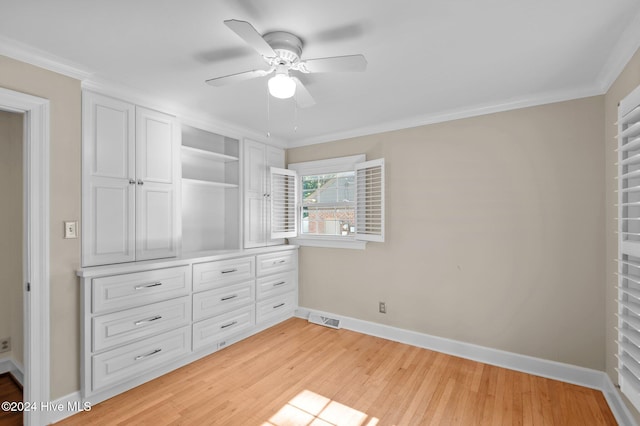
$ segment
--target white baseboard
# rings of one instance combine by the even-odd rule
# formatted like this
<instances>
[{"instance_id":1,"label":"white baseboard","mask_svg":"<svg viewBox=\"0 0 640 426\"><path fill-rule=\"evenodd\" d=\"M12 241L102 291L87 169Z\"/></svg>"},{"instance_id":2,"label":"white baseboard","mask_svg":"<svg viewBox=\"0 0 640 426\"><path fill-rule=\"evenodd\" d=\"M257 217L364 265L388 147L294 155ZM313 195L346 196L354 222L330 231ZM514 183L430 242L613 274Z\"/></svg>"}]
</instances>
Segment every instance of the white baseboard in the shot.
<instances>
[{"instance_id":1,"label":"white baseboard","mask_svg":"<svg viewBox=\"0 0 640 426\"><path fill-rule=\"evenodd\" d=\"M58 422L70 416L83 411L91 409L91 404L87 402L83 402L79 390L56 400L50 404L50 408L46 410L46 424L50 424Z\"/></svg>"},{"instance_id":2,"label":"white baseboard","mask_svg":"<svg viewBox=\"0 0 640 426\"><path fill-rule=\"evenodd\" d=\"M601 371L514 353L426 334L330 313L299 307L296 312L296 316L303 319L308 319L310 313L322 315L341 320L341 327L353 331L447 354L517 371L578 385L602 391L619 425L638 426L607 374Z\"/></svg>"},{"instance_id":3,"label":"white baseboard","mask_svg":"<svg viewBox=\"0 0 640 426\"><path fill-rule=\"evenodd\" d=\"M0 358L0 374L9 373L19 382L22 387L24 383L24 376L23 372L24 370L23 366L11 357Z\"/></svg>"}]
</instances>

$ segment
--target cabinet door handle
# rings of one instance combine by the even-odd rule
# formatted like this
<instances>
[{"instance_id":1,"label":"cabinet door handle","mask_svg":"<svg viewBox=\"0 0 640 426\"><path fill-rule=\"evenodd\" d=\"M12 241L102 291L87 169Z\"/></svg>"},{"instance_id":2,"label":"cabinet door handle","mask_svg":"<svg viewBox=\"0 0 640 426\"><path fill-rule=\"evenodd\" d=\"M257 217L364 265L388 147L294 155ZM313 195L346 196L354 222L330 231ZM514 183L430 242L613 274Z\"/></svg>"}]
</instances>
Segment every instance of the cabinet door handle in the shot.
<instances>
[{"instance_id":1,"label":"cabinet door handle","mask_svg":"<svg viewBox=\"0 0 640 426\"><path fill-rule=\"evenodd\" d=\"M285 305L285 303L281 303L272 307L274 308L272 309L276 309L281 307Z\"/></svg>"},{"instance_id":2,"label":"cabinet door handle","mask_svg":"<svg viewBox=\"0 0 640 426\"><path fill-rule=\"evenodd\" d=\"M230 270L225 270L221 271L221 274L225 274L230 273L237 272L237 269L228 269Z\"/></svg>"},{"instance_id":3,"label":"cabinet door handle","mask_svg":"<svg viewBox=\"0 0 640 426\"><path fill-rule=\"evenodd\" d=\"M230 327L237 324L237 321L234 321L232 322L221 326L220 328L223 329Z\"/></svg>"},{"instance_id":4,"label":"cabinet door handle","mask_svg":"<svg viewBox=\"0 0 640 426\"><path fill-rule=\"evenodd\" d=\"M135 357L134 360L136 361L147 358L160 352L161 352L162 349L158 348L146 354L140 355Z\"/></svg>"},{"instance_id":5,"label":"cabinet door handle","mask_svg":"<svg viewBox=\"0 0 640 426\"><path fill-rule=\"evenodd\" d=\"M162 282L157 282L149 284L138 285L133 288L136 290L140 290L154 287L161 286L162 284Z\"/></svg>"},{"instance_id":6,"label":"cabinet door handle","mask_svg":"<svg viewBox=\"0 0 640 426\"><path fill-rule=\"evenodd\" d=\"M141 320L135 322L134 325L138 326L141 325L155 321L160 319L163 317L158 315L159 316L156 316Z\"/></svg>"},{"instance_id":7,"label":"cabinet door handle","mask_svg":"<svg viewBox=\"0 0 640 426\"><path fill-rule=\"evenodd\" d=\"M136 183L135 179L130 178L129 180L129 184L132 185Z\"/></svg>"},{"instance_id":8,"label":"cabinet door handle","mask_svg":"<svg viewBox=\"0 0 640 426\"><path fill-rule=\"evenodd\" d=\"M220 300L223 301L227 301L235 298L238 297L236 294L233 295L221 298Z\"/></svg>"},{"instance_id":9,"label":"cabinet door handle","mask_svg":"<svg viewBox=\"0 0 640 426\"><path fill-rule=\"evenodd\" d=\"M285 261L284 259L279 261L274 261L273 264L274 265L286 263L286 259Z\"/></svg>"},{"instance_id":10,"label":"cabinet door handle","mask_svg":"<svg viewBox=\"0 0 640 426\"><path fill-rule=\"evenodd\" d=\"M138 179L137 183L138 185L142 185L145 183L140 179Z\"/></svg>"},{"instance_id":11,"label":"cabinet door handle","mask_svg":"<svg viewBox=\"0 0 640 426\"><path fill-rule=\"evenodd\" d=\"M280 281L282 282L275 283L274 282L273 287L276 287L281 285L286 284L286 281Z\"/></svg>"}]
</instances>

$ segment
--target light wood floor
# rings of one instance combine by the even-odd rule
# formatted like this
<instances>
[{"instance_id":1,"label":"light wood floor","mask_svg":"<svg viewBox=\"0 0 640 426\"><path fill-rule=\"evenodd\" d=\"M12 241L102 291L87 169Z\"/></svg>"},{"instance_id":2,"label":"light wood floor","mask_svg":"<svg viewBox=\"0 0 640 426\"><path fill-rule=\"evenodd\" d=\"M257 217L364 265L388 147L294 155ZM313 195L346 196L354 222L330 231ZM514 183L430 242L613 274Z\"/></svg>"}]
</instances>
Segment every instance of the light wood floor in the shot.
<instances>
[{"instance_id":1,"label":"light wood floor","mask_svg":"<svg viewBox=\"0 0 640 426\"><path fill-rule=\"evenodd\" d=\"M18 402L23 400L22 390L10 376L9 373L0 374L0 402L10 401L11 402ZM23 424L21 412L9 411L0 410L0 426L18 426Z\"/></svg>"},{"instance_id":2,"label":"light wood floor","mask_svg":"<svg viewBox=\"0 0 640 426\"><path fill-rule=\"evenodd\" d=\"M616 425L615 420L601 392L462 359L345 330L335 330L311 324L299 319L292 319L162 377L97 405L89 412L80 413L63 421L58 425L144 425L262 425L273 426L296 425L431 425Z\"/></svg>"}]
</instances>

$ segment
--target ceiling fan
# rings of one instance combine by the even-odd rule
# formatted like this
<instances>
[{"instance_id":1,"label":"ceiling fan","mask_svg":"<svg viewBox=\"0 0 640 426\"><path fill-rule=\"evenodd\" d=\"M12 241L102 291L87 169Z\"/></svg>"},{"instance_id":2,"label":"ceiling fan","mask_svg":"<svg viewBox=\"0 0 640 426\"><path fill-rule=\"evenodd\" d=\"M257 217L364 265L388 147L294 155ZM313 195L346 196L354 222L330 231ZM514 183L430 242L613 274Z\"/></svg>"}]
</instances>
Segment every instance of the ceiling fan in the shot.
<instances>
[{"instance_id":1,"label":"ceiling fan","mask_svg":"<svg viewBox=\"0 0 640 426\"><path fill-rule=\"evenodd\" d=\"M315 101L298 77L292 76L290 72L311 73L340 72L361 72L366 69L367 61L362 54L301 60L302 49L303 45L301 39L293 34L283 31L270 32L261 36L249 22L237 20L227 20L223 23L233 31L261 55L269 68L252 70L206 80L207 85L220 86L259 77L266 76L275 72L274 76L269 79L268 84L269 91L272 96L282 99L292 98L297 92L296 102L302 108L314 105Z\"/></svg>"}]
</instances>

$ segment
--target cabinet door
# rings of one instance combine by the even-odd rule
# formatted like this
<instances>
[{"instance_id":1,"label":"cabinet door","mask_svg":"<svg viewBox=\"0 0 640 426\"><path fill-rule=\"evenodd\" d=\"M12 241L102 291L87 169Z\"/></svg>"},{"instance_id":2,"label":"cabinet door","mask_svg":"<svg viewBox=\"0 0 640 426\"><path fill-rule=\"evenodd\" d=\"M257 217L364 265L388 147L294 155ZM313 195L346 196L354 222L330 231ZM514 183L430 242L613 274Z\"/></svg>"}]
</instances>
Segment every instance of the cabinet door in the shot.
<instances>
[{"instance_id":1,"label":"cabinet door","mask_svg":"<svg viewBox=\"0 0 640 426\"><path fill-rule=\"evenodd\" d=\"M84 92L82 110L83 118L82 205L82 265L86 266L135 261L135 126L134 105L90 92Z\"/></svg>"},{"instance_id":2,"label":"cabinet door","mask_svg":"<svg viewBox=\"0 0 640 426\"><path fill-rule=\"evenodd\" d=\"M269 167L284 167L284 150L253 141L245 140L243 156L244 162L244 247L248 248L269 245L282 244L285 240L270 240L270 191L268 175Z\"/></svg>"},{"instance_id":3,"label":"cabinet door","mask_svg":"<svg viewBox=\"0 0 640 426\"><path fill-rule=\"evenodd\" d=\"M177 124L174 117L159 112L139 107L136 110L136 224L136 260L144 260L175 256L177 251L178 217L177 213L178 151L178 143Z\"/></svg>"},{"instance_id":4,"label":"cabinet door","mask_svg":"<svg viewBox=\"0 0 640 426\"><path fill-rule=\"evenodd\" d=\"M247 248L264 246L266 241L264 226L266 219L265 212L266 188L265 184L266 150L266 145L245 139L244 148L244 192L245 196L244 209L244 247Z\"/></svg>"}]
</instances>

